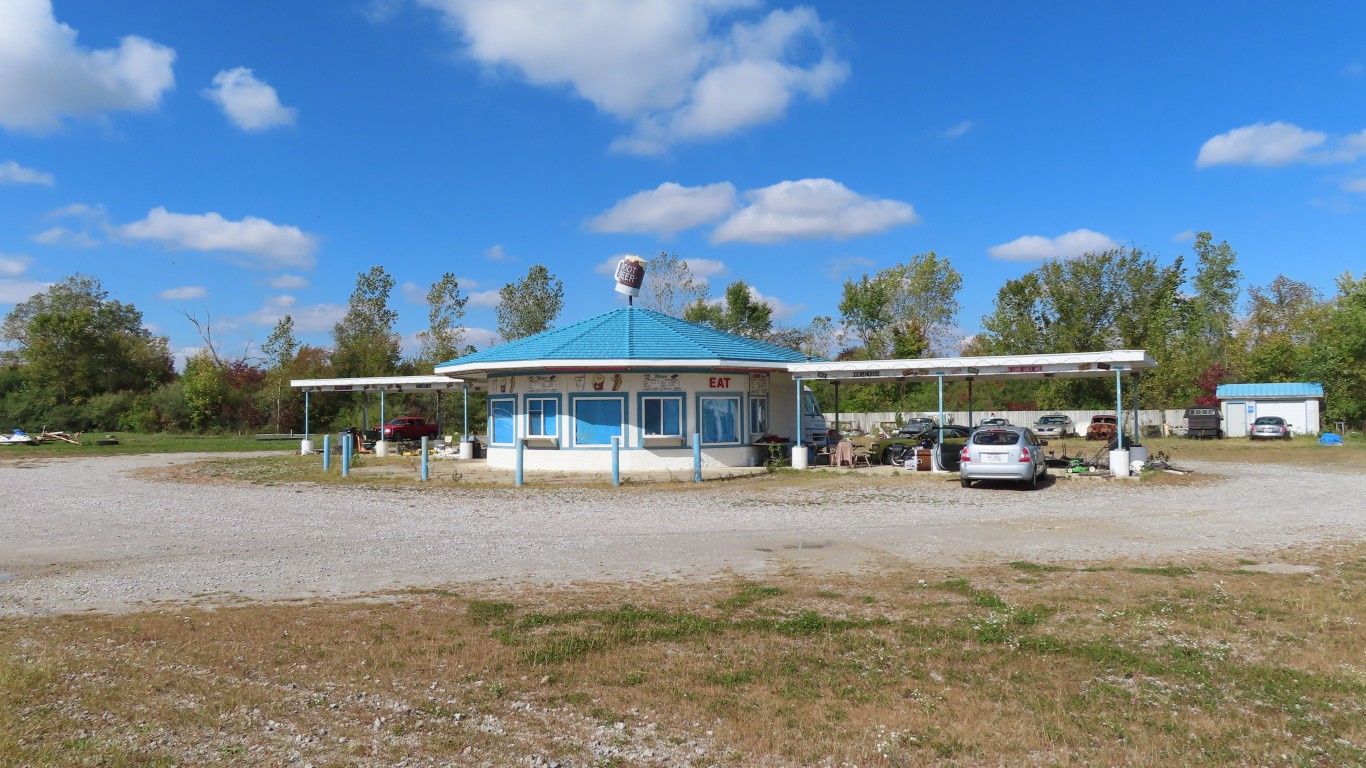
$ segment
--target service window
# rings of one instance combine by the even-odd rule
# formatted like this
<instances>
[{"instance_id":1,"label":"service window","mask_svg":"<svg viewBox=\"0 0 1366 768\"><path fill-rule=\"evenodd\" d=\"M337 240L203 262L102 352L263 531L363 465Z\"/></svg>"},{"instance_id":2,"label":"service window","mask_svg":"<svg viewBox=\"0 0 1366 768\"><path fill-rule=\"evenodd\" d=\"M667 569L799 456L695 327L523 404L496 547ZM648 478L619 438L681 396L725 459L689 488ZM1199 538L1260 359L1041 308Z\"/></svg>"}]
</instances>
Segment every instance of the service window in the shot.
<instances>
[{"instance_id":1,"label":"service window","mask_svg":"<svg viewBox=\"0 0 1366 768\"><path fill-rule=\"evenodd\" d=\"M515 398L490 398L488 403L489 423L489 440L492 445L514 445L515 435L514 406Z\"/></svg>"},{"instance_id":2,"label":"service window","mask_svg":"<svg viewBox=\"0 0 1366 768\"><path fill-rule=\"evenodd\" d=\"M610 446L614 437L624 437L623 425L624 419L624 399L620 397L581 397L572 400L574 434L573 438L575 446L589 447L594 446Z\"/></svg>"},{"instance_id":3,"label":"service window","mask_svg":"<svg viewBox=\"0 0 1366 768\"><path fill-rule=\"evenodd\" d=\"M750 397L750 434L754 437L759 437L768 433L768 397Z\"/></svg>"},{"instance_id":4,"label":"service window","mask_svg":"<svg viewBox=\"0 0 1366 768\"><path fill-rule=\"evenodd\" d=\"M646 437L683 437L683 396L647 396L641 398L641 421L643 433Z\"/></svg>"},{"instance_id":5,"label":"service window","mask_svg":"<svg viewBox=\"0 0 1366 768\"><path fill-rule=\"evenodd\" d=\"M526 401L527 423L526 433L528 437L558 437L557 423L559 402L558 398L530 398Z\"/></svg>"},{"instance_id":6,"label":"service window","mask_svg":"<svg viewBox=\"0 0 1366 768\"><path fill-rule=\"evenodd\" d=\"M702 444L740 444L741 408L739 396L707 396L699 398L699 419Z\"/></svg>"}]
</instances>

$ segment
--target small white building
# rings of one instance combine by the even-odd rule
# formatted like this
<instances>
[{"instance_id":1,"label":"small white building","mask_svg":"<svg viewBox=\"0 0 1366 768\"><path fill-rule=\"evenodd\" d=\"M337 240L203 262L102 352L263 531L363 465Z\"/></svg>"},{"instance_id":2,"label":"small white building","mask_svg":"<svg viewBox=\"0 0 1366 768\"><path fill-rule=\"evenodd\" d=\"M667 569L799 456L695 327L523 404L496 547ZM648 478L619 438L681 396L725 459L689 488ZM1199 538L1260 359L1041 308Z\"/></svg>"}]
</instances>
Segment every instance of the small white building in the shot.
<instances>
[{"instance_id":1,"label":"small white building","mask_svg":"<svg viewBox=\"0 0 1366 768\"><path fill-rule=\"evenodd\" d=\"M1253 422L1259 417L1282 417L1290 426L1292 434L1318 435L1320 431L1321 408L1324 395L1322 383L1254 383L1219 385L1216 390L1222 413L1224 434L1228 437L1246 437Z\"/></svg>"}]
</instances>

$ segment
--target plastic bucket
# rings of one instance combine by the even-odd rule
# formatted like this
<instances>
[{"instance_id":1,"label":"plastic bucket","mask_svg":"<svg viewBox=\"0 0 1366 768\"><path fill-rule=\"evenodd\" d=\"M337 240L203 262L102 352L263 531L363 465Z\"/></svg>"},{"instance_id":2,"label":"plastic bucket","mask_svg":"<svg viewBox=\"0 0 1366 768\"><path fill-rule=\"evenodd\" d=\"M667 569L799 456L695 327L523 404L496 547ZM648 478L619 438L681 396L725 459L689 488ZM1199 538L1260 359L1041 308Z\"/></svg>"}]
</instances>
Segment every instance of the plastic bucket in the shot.
<instances>
[{"instance_id":1,"label":"plastic bucket","mask_svg":"<svg viewBox=\"0 0 1366 768\"><path fill-rule=\"evenodd\" d=\"M1129 447L1130 457L1130 462L1139 462L1143 464L1147 463L1149 459L1149 450L1146 446L1134 445Z\"/></svg>"},{"instance_id":2,"label":"plastic bucket","mask_svg":"<svg viewBox=\"0 0 1366 768\"><path fill-rule=\"evenodd\" d=\"M474 454L474 445L473 441L461 441L459 448L458 458L462 460L468 460L473 458Z\"/></svg>"},{"instance_id":3,"label":"plastic bucket","mask_svg":"<svg viewBox=\"0 0 1366 768\"><path fill-rule=\"evenodd\" d=\"M1109 456L1109 463L1111 475L1117 477L1128 477L1130 474L1130 465L1129 450L1120 449L1110 451Z\"/></svg>"}]
</instances>

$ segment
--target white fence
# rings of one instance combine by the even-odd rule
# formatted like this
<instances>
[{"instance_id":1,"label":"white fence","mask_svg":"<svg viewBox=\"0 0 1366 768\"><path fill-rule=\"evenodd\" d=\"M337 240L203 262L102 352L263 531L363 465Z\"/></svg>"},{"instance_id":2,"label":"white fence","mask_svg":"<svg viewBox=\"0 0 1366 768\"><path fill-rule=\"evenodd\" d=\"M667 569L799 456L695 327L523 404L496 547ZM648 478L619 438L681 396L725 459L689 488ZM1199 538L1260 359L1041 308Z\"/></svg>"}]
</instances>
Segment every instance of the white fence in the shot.
<instances>
[{"instance_id":1,"label":"white fence","mask_svg":"<svg viewBox=\"0 0 1366 768\"><path fill-rule=\"evenodd\" d=\"M1057 410L1033 411L973 410L972 419L979 423L983 418L1000 417L1008 419L1013 425L1032 426L1041 416L1059 413L1070 417L1083 434L1093 415L1102 414L1114 415L1114 409L1101 410ZM938 418L938 412L908 412L839 413L838 421L846 428L851 427L866 433L878 433L883 423L904 423L908 418L919 417ZM1150 427L1160 428L1164 422L1173 427L1184 427L1184 409L1157 410L1153 409L1139 409L1138 414L1140 430ZM945 424L968 424L969 413L964 410L945 410L944 418ZM1127 408L1124 412L1126 434L1133 432L1133 411ZM828 420L834 420L835 414L828 411L824 414Z\"/></svg>"}]
</instances>

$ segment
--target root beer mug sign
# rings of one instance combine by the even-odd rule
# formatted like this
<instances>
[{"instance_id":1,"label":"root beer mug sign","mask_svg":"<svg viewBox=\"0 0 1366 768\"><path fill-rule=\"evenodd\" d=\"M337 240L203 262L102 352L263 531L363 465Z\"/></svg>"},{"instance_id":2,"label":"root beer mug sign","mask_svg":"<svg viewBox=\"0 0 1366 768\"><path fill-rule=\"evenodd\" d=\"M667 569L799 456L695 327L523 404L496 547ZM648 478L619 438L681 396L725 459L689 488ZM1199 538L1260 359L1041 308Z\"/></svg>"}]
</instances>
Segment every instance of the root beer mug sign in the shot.
<instances>
[{"instance_id":1,"label":"root beer mug sign","mask_svg":"<svg viewBox=\"0 0 1366 768\"><path fill-rule=\"evenodd\" d=\"M633 298L639 295L645 274L646 262L638 256L627 254L617 265L615 275L617 283L614 290Z\"/></svg>"}]
</instances>

